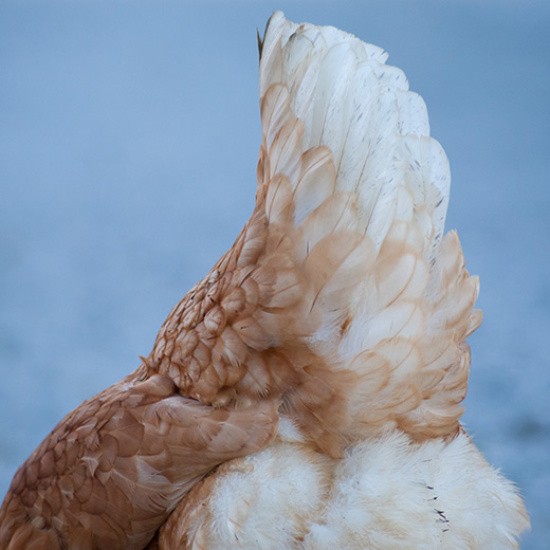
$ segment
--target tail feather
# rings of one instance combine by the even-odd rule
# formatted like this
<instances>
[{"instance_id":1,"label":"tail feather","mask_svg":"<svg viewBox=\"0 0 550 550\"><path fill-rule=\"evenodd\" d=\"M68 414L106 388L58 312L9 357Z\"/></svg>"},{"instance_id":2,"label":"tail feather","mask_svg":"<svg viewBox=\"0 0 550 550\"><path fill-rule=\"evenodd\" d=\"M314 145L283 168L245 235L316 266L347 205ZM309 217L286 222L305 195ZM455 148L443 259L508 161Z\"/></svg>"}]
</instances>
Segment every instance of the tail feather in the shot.
<instances>
[{"instance_id":1,"label":"tail feather","mask_svg":"<svg viewBox=\"0 0 550 550\"><path fill-rule=\"evenodd\" d=\"M392 423L418 439L456 433L468 377L469 351L464 338L479 325L480 317L473 309L479 283L466 272L459 242L454 233L443 238L450 179L446 156L440 145L430 137L426 108L420 96L409 91L404 72L386 65L385 52L335 28L293 24L278 12L270 19L261 48L260 71L261 113L263 135L257 172L258 184L255 212L232 248L198 286L178 305L161 330L152 358L162 372L171 372L183 391L203 401L221 404L283 394L287 411L321 447L335 453L340 441L355 440Z\"/></svg>"},{"instance_id":2,"label":"tail feather","mask_svg":"<svg viewBox=\"0 0 550 550\"><path fill-rule=\"evenodd\" d=\"M308 313L321 319L308 342L319 355L330 358L333 369L353 371L359 375L348 395L355 417L368 425L393 419L420 438L447 433L456 428L467 383L470 356L464 338L479 325L480 315L472 310L477 293L477 280L466 273L458 240L453 233L441 244L449 193L450 176L447 159L441 146L430 137L426 107L420 95L410 92L403 71L386 65L384 52L336 29L293 24L275 13L266 32L260 75L264 145L261 156L267 155L269 170L262 172L259 183L268 187L267 196L278 195L277 212L293 212L293 225L299 229L296 240L297 260L304 260L313 297ZM286 193L270 191L279 174L285 174ZM317 161L312 168L304 159L312 157Z\"/></svg>"}]
</instances>

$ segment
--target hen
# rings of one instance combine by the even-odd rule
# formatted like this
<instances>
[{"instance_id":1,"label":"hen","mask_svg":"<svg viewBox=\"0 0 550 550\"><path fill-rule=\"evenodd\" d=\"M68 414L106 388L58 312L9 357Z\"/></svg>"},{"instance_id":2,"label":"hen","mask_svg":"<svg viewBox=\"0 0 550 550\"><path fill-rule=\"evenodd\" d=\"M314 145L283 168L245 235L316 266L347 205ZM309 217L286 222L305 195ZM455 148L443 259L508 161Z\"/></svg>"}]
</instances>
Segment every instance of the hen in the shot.
<instances>
[{"instance_id":1,"label":"hen","mask_svg":"<svg viewBox=\"0 0 550 550\"><path fill-rule=\"evenodd\" d=\"M467 273L457 233L443 234L450 179L446 157L440 145L430 137L425 103L409 89L404 73L387 65L385 52L335 28L294 24L275 12L260 43L260 87L263 136L258 167L258 187L254 212L233 246L167 317L151 353L137 371L71 412L18 470L0 512L0 548L12 548L183 548L206 549L241 548L513 548L529 520L515 488L487 464L459 424L471 358L466 339L482 320L474 306L479 282Z\"/></svg>"}]
</instances>

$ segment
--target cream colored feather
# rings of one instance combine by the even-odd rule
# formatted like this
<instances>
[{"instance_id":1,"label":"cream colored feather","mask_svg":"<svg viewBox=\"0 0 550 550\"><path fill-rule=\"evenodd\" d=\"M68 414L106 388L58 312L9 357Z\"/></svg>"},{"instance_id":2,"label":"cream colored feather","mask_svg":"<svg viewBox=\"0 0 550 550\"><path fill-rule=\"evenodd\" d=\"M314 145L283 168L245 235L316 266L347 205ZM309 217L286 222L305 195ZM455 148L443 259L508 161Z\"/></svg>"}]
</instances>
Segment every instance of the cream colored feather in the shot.
<instances>
[{"instance_id":1,"label":"cream colored feather","mask_svg":"<svg viewBox=\"0 0 550 550\"><path fill-rule=\"evenodd\" d=\"M445 153L430 136L426 106L409 88L403 72L387 65L383 51L335 28L293 24L277 12L269 21L261 47L260 86L263 136L258 167L258 188L254 212L235 243L210 272L172 311L161 329L150 355L136 372L71 413L18 471L0 513L0 548L25 548L46 543L51 547L144 547L173 510L151 547L172 548L499 548L512 547L529 520L515 489L488 466L459 425L471 357L465 339L480 323L481 315L474 307L479 282L467 273L456 233L443 234L450 179ZM277 419L279 423L278 438L271 443Z\"/></svg>"}]
</instances>

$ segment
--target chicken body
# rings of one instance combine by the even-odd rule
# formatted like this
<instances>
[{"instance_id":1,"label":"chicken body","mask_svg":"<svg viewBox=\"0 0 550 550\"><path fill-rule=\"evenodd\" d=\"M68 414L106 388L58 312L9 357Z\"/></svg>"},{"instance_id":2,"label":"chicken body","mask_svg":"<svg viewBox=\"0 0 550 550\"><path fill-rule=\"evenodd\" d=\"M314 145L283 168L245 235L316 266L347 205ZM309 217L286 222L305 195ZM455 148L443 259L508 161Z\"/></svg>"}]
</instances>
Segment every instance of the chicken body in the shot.
<instances>
[{"instance_id":1,"label":"chicken body","mask_svg":"<svg viewBox=\"0 0 550 550\"><path fill-rule=\"evenodd\" d=\"M484 461L459 424L471 361L466 338L479 324L482 316L474 307L479 281L467 273L457 233L443 234L450 179L445 152L430 136L425 102L410 90L403 72L386 64L385 52L335 28L293 24L278 12L270 18L260 49L260 87L263 136L258 167L258 188L254 212L235 243L210 272L171 312L159 333L154 348L136 373L78 408L59 425L17 473L0 513L0 548L54 547L144 547L161 526L153 545L168 548L466 548L512 547L529 521L516 490Z\"/></svg>"}]
</instances>

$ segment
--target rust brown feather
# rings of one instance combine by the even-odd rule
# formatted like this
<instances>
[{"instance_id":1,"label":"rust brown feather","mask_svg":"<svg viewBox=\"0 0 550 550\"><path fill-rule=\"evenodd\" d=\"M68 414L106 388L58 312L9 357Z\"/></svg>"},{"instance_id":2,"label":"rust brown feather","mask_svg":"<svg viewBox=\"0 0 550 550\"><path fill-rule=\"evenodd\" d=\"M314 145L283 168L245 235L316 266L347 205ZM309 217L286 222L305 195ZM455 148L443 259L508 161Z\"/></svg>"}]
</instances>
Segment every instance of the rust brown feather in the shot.
<instances>
[{"instance_id":1,"label":"rust brown feather","mask_svg":"<svg viewBox=\"0 0 550 550\"><path fill-rule=\"evenodd\" d=\"M165 376L156 374L148 377L147 368L143 365L134 375L104 391L68 414L20 468L14 478L0 512L0 547L12 550L35 548L143 548L186 492L205 474L221 462L256 451L270 442L276 429L276 407L266 401L253 410L232 410L216 409L181 396L173 382Z\"/></svg>"}]
</instances>

